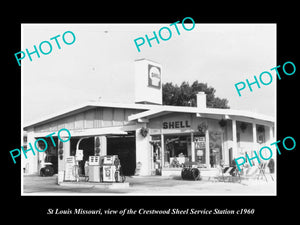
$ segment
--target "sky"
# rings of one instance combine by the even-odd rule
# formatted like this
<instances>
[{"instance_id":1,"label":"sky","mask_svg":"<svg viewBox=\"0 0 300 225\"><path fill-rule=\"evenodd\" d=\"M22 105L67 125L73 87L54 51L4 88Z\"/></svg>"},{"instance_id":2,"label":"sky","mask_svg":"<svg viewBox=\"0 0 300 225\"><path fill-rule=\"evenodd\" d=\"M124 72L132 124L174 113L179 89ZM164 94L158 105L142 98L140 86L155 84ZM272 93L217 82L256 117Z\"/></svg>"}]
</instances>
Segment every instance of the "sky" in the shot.
<instances>
[{"instance_id":1,"label":"sky","mask_svg":"<svg viewBox=\"0 0 300 225\"><path fill-rule=\"evenodd\" d=\"M41 24L22 24L21 51L34 51L34 44L38 48L41 42L48 41L52 44L52 52L47 55L40 54L40 58L35 54L31 54L32 62L27 56L21 61L22 91L22 120L25 125L40 118L92 100L107 102L134 103L134 61L143 58L155 61L162 65L162 83L170 82L180 85L183 81L187 81L191 84L196 80L215 88L217 97L228 99L230 108L252 111L275 117L276 95L276 78L275 71L269 70L276 66L276 24L201 24L196 22L194 29L187 31L182 27L181 22L177 24L180 34L178 34L174 26L170 27L170 24ZM238 95L234 85L247 79L254 82L254 75L258 77L264 71L268 71L274 76L271 85L252 86L253 93L247 88L241 92L242 96ZM151 41L152 47L146 43L140 47L139 53L134 43L134 39L147 35L152 38L154 30L157 34L162 27L170 28L172 35L170 39L157 44L155 40ZM67 31L71 31L75 34L76 40L72 45L66 45L62 40L62 35ZM61 49L58 49L55 40L49 39L58 35ZM66 35L66 41L69 42L73 40L70 35ZM187 29L191 28L192 24L185 23ZM43 44L43 50L47 52L47 45ZM167 37L168 33L162 33L163 37ZM263 79L266 83L268 78Z\"/></svg>"}]
</instances>

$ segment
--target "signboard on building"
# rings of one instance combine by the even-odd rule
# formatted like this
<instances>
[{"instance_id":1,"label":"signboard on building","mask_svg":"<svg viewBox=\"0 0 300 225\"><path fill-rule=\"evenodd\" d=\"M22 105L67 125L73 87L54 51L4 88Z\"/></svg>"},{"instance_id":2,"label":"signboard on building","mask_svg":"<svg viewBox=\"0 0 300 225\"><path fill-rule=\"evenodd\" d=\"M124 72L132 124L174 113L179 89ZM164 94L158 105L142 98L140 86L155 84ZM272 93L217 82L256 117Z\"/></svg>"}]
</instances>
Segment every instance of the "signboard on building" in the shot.
<instances>
[{"instance_id":1,"label":"signboard on building","mask_svg":"<svg viewBox=\"0 0 300 225\"><path fill-rule=\"evenodd\" d=\"M161 87L161 71L160 67L149 64L148 65L148 86L149 86L160 89Z\"/></svg>"},{"instance_id":2,"label":"signboard on building","mask_svg":"<svg viewBox=\"0 0 300 225\"><path fill-rule=\"evenodd\" d=\"M138 103L146 103L157 104L161 105L162 103L162 67L160 64L150 60L144 59L138 59L140 60L135 60L135 78L134 82L135 102Z\"/></svg>"},{"instance_id":3,"label":"signboard on building","mask_svg":"<svg viewBox=\"0 0 300 225\"><path fill-rule=\"evenodd\" d=\"M195 146L195 150L201 150L205 149L205 137L201 136L195 136L194 139ZM199 154L201 154L200 152Z\"/></svg>"},{"instance_id":4,"label":"signboard on building","mask_svg":"<svg viewBox=\"0 0 300 225\"><path fill-rule=\"evenodd\" d=\"M169 129L184 128L189 128L191 127L190 122L191 121L186 120L184 121L174 121L164 122L162 123L163 127L163 129Z\"/></svg>"}]
</instances>

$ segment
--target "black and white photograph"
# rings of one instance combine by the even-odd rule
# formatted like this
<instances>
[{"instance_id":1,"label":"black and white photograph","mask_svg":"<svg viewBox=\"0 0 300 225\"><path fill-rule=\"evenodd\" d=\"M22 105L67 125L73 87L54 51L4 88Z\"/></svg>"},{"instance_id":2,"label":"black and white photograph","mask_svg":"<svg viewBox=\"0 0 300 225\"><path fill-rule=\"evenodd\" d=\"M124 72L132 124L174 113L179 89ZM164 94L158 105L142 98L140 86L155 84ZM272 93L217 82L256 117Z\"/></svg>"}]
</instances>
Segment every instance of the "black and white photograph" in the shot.
<instances>
[{"instance_id":1,"label":"black and white photograph","mask_svg":"<svg viewBox=\"0 0 300 225\"><path fill-rule=\"evenodd\" d=\"M22 123L23 149L19 157L16 151L11 153L13 160L21 159L21 187L22 195L198 195L222 196L249 195L276 196L277 179L276 140L276 68L284 76L281 67L287 74L292 74L294 63L288 62L279 68L276 61L276 23L199 24L192 17L174 18L174 23L138 24L22 24L22 52L16 55L17 63L21 63L22 83ZM293 140L285 140L287 148L292 148Z\"/></svg>"},{"instance_id":2,"label":"black and white photograph","mask_svg":"<svg viewBox=\"0 0 300 225\"><path fill-rule=\"evenodd\" d=\"M214 7L181 2L185 7L175 4L181 13L177 13L171 9L164 10L161 4L135 5L133 15L127 8L115 3L114 7L108 8L101 4L77 4L81 10L73 10L69 1L67 9L56 3L54 9L43 7L41 3L30 9L14 5L15 13L5 13L4 23L7 30L3 31L4 63L7 74L3 74L2 91L3 131L2 148L4 155L2 174L4 205L3 215L8 218L24 218L23 223L74 223L116 223L139 222L172 223L172 219L179 223L215 223L215 219L221 220L222 224L243 222L270 223L278 218L291 218L297 214L297 187L298 156L296 145L298 131L296 34L295 17L292 4L282 3L277 11L253 3L236 5L225 2L226 8L214 3ZM173 16L165 16L169 10Z\"/></svg>"}]
</instances>

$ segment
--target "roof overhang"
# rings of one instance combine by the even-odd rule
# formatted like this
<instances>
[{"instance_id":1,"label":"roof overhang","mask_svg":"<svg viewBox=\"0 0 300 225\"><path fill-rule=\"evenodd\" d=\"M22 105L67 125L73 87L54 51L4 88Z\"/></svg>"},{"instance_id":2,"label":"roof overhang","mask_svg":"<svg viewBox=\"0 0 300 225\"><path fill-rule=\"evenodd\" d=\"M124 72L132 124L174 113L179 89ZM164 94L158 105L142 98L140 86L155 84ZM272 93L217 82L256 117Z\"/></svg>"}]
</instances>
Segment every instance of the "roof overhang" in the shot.
<instances>
[{"instance_id":1,"label":"roof overhang","mask_svg":"<svg viewBox=\"0 0 300 225\"><path fill-rule=\"evenodd\" d=\"M273 117L248 111L235 110L229 109L224 109L208 108L202 109L194 107L189 107L167 106L162 106L155 109L151 109L144 112L139 113L129 116L128 119L130 121L144 122L150 119L162 116L171 113L187 113L194 114L198 117L217 119L229 119L233 120L234 119L252 123L250 122L259 121L265 124L275 123L275 118Z\"/></svg>"},{"instance_id":2,"label":"roof overhang","mask_svg":"<svg viewBox=\"0 0 300 225\"><path fill-rule=\"evenodd\" d=\"M103 136L121 136L128 135L128 132L126 131L121 130L121 128L119 127L111 127L107 128L100 128L88 129L84 129L78 130L80 129L73 130L69 130L71 137L84 137ZM50 134L48 133L50 132L35 132L34 135L36 137L44 137ZM50 136L57 137L58 134L56 133ZM63 137L65 136L60 136Z\"/></svg>"},{"instance_id":3,"label":"roof overhang","mask_svg":"<svg viewBox=\"0 0 300 225\"><path fill-rule=\"evenodd\" d=\"M89 101L89 102L71 107L56 113L51 114L30 122L24 125L24 129L26 130L28 128L33 126L37 126L42 124L51 122L62 118L80 113L93 108L100 107L122 108L125 109L134 109L147 110L151 109L154 105L140 104L136 104L116 103L109 103L103 102Z\"/></svg>"},{"instance_id":4,"label":"roof overhang","mask_svg":"<svg viewBox=\"0 0 300 225\"><path fill-rule=\"evenodd\" d=\"M150 119L158 117L172 113L189 113L194 114L198 117L220 119L237 119L244 121L263 121L274 124L275 118L273 117L248 111L236 110L230 109L208 108L203 108L180 106L158 105L136 104L116 103L112 103L98 102L88 102L65 110L45 117L37 120L25 125L24 128L25 130L31 127L47 123L69 116L80 113L93 108L98 107L106 107L117 108L130 109L143 110L143 112L138 113L128 116L128 121L136 121L140 123L147 123Z\"/></svg>"}]
</instances>

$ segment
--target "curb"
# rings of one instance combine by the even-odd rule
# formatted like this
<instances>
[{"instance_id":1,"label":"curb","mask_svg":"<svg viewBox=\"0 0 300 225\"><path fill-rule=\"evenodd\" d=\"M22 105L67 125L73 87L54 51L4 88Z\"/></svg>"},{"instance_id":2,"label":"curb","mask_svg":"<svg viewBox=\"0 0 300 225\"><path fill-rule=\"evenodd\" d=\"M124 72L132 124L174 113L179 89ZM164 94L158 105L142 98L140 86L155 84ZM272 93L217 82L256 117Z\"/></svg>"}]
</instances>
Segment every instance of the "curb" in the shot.
<instances>
[{"instance_id":1,"label":"curb","mask_svg":"<svg viewBox=\"0 0 300 225\"><path fill-rule=\"evenodd\" d=\"M68 187L85 188L91 188L108 189L124 189L129 188L129 184L128 182L120 183L101 183L83 182L62 182L57 184L60 186Z\"/></svg>"}]
</instances>

